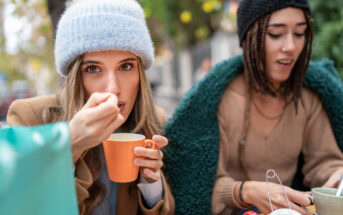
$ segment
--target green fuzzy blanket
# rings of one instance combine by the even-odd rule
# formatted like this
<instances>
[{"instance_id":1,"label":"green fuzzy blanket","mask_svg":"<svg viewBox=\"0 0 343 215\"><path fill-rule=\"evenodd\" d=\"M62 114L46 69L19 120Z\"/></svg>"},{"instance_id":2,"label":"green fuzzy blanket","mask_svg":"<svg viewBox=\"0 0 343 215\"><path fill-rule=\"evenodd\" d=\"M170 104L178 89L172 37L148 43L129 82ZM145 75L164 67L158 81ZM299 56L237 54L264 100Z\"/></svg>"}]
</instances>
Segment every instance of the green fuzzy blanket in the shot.
<instances>
[{"instance_id":1,"label":"green fuzzy blanket","mask_svg":"<svg viewBox=\"0 0 343 215\"><path fill-rule=\"evenodd\" d=\"M169 140L169 144L165 151L166 174L171 184L176 206L176 214L210 214L212 189L214 185L219 151L219 126L217 116L217 109L223 93L230 81L234 79L236 75L243 71L243 63L242 56L238 56L216 65L205 78L193 86L193 87L180 102L173 115L164 128L167 136ZM343 85L331 61L325 60L310 63L308 71L305 78L304 85L316 91L320 98L327 112L331 122L337 142L343 152Z\"/></svg>"}]
</instances>

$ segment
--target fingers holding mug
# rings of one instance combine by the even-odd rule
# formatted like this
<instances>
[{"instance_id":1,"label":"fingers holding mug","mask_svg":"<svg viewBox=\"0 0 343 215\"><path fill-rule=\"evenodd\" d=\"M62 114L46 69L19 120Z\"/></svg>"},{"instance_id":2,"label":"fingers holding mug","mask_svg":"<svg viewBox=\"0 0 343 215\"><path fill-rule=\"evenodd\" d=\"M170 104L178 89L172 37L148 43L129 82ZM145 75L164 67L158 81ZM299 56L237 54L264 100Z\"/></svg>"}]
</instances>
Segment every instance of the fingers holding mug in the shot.
<instances>
[{"instance_id":1,"label":"fingers holding mug","mask_svg":"<svg viewBox=\"0 0 343 215\"><path fill-rule=\"evenodd\" d=\"M168 144L168 140L164 137L159 135L154 135L151 141L155 143L155 147L151 148L136 147L134 150L135 155L140 156L140 157L135 159L134 161L136 165L140 167L140 173L142 177L150 183L156 181L161 178L160 171L161 167L162 169L163 163L163 153L160 149L164 147Z\"/></svg>"},{"instance_id":2,"label":"fingers holding mug","mask_svg":"<svg viewBox=\"0 0 343 215\"><path fill-rule=\"evenodd\" d=\"M142 177L147 181L150 183L152 183L160 179L161 177L160 171L159 169L155 171L149 168L143 168L145 167L141 168L140 167L140 172Z\"/></svg>"},{"instance_id":3,"label":"fingers holding mug","mask_svg":"<svg viewBox=\"0 0 343 215\"><path fill-rule=\"evenodd\" d=\"M162 160L163 156L162 152L158 149L149 149L140 147L136 147L135 150L136 155L141 156L145 156L143 157L135 158L134 161L135 165L139 166L140 168L140 173L142 177L150 183L151 183L160 179L160 169L161 169L163 165L163 161Z\"/></svg>"}]
</instances>

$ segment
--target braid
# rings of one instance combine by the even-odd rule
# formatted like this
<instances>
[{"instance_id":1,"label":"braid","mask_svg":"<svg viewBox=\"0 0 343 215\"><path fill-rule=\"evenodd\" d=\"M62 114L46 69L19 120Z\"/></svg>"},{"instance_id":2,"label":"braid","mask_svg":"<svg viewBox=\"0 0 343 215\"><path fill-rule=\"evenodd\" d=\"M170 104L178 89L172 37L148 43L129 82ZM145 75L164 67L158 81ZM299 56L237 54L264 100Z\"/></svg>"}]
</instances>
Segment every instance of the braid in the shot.
<instances>
[{"instance_id":1,"label":"braid","mask_svg":"<svg viewBox=\"0 0 343 215\"><path fill-rule=\"evenodd\" d=\"M303 106L304 104L301 95L301 90L303 86L303 83L311 57L312 48L313 34L313 24L312 19L310 15L307 11L304 11L305 18L307 23L307 28L305 34L305 42L304 47L292 71L288 80L282 83L281 87L283 90L281 92L285 99L291 95L290 99L286 102L289 103L294 102L297 111L297 109L299 98Z\"/></svg>"},{"instance_id":2,"label":"braid","mask_svg":"<svg viewBox=\"0 0 343 215\"><path fill-rule=\"evenodd\" d=\"M275 87L268 82L266 77L265 68L265 38L267 26L271 15L268 15L255 22L255 23L247 33L246 38L242 43L244 59L245 71L247 73L246 77L248 78L247 81L250 87L254 89L255 91L274 96L276 96L275 89L270 89Z\"/></svg>"}]
</instances>

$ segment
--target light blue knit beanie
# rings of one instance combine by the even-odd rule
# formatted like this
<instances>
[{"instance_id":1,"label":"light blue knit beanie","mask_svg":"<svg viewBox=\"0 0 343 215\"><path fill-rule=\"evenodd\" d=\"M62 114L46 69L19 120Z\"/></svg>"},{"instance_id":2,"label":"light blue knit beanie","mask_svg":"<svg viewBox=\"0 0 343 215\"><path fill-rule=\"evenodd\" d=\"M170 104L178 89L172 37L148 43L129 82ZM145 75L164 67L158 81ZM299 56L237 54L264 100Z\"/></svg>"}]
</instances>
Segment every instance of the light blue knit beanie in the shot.
<instances>
[{"instance_id":1,"label":"light blue knit beanie","mask_svg":"<svg viewBox=\"0 0 343 215\"><path fill-rule=\"evenodd\" d=\"M55 61L58 73L63 76L67 76L67 70L70 63L80 55L87 52L105 50L120 50L129 51L135 54L141 58L145 69L147 69L153 64L154 58L154 50L152 42L146 23L142 7L134 0L77 0L68 7L62 16L58 24L56 35L54 52L55 56Z\"/></svg>"}]
</instances>

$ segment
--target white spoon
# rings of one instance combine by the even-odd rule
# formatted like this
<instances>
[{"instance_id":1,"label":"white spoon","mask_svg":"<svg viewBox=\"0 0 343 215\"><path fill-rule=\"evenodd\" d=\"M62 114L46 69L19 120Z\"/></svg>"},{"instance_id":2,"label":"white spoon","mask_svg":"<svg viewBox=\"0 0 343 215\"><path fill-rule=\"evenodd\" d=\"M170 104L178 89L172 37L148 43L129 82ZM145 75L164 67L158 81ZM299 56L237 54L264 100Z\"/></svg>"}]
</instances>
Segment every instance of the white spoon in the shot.
<instances>
[{"instance_id":1,"label":"white spoon","mask_svg":"<svg viewBox=\"0 0 343 215\"><path fill-rule=\"evenodd\" d=\"M339 197L341 195L343 188L343 175L342 175L340 180L338 188L336 193L336 197Z\"/></svg>"}]
</instances>

